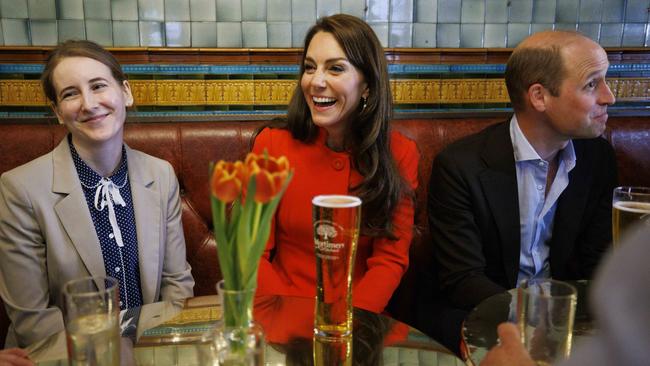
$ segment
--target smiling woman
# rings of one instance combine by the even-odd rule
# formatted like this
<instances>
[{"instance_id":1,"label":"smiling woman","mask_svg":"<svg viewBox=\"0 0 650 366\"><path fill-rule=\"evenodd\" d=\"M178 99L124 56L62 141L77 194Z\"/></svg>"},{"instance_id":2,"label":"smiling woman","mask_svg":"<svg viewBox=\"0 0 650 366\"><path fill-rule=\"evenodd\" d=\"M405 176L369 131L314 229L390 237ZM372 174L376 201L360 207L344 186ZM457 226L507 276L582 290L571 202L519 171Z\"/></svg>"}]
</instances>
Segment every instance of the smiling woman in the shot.
<instances>
[{"instance_id":1,"label":"smiling woman","mask_svg":"<svg viewBox=\"0 0 650 366\"><path fill-rule=\"evenodd\" d=\"M314 196L324 194L353 194L363 200L362 235L359 242L353 276L353 301L355 306L375 312L382 312L408 266L408 255L414 222L413 191L417 185L418 152L415 143L390 128L392 101L386 61L382 47L369 25L354 16L340 14L322 18L309 30L305 40L299 81L289 106L287 120L275 122L274 127L262 130L255 140L253 151L261 154L265 149L273 156L286 156L294 168L294 175L275 216L275 226L260 266L258 292L304 296L314 296L316 291L316 269L311 218L311 201Z\"/></svg>"},{"instance_id":2,"label":"smiling woman","mask_svg":"<svg viewBox=\"0 0 650 366\"><path fill-rule=\"evenodd\" d=\"M50 57L41 78L44 91L60 123L65 124L71 135L73 144L77 149L81 157L95 170L102 175L108 175L114 170L121 155L123 128L126 117L126 107L133 105L133 98L129 84L119 65L111 54L90 42L68 42L56 49Z\"/></svg>"},{"instance_id":3,"label":"smiling woman","mask_svg":"<svg viewBox=\"0 0 650 366\"><path fill-rule=\"evenodd\" d=\"M93 169L102 175L110 175L115 168L120 157L122 142L123 128L126 116L126 106L132 106L133 100L128 82L125 80L120 83L112 76L108 67L100 62L93 59L81 57L69 57L60 61L52 73L53 84L57 91L56 100L52 107L59 121L64 124L71 133L72 141L81 157L85 159ZM95 155L98 159L90 159Z\"/></svg>"},{"instance_id":4,"label":"smiling woman","mask_svg":"<svg viewBox=\"0 0 650 366\"><path fill-rule=\"evenodd\" d=\"M0 176L0 292L12 324L6 340L7 345L27 346L64 329L62 313L62 289L65 282L87 276L113 276L119 281L120 309L126 309L161 300L173 300L192 296L194 282L186 260L185 243L182 229L178 182L169 163L129 148L122 140L127 107L132 105L133 99L128 82L118 63L110 53L94 43L86 41L68 41L55 48L49 57L41 79L44 91L59 121L67 127L69 133L53 151Z\"/></svg>"},{"instance_id":5,"label":"smiling woman","mask_svg":"<svg viewBox=\"0 0 650 366\"><path fill-rule=\"evenodd\" d=\"M312 122L317 126L324 128L328 131L327 145L334 149L344 150L344 134L350 119L359 107L359 101L368 99L368 87L363 75L347 58L345 53L332 34L327 32L318 32L313 36L306 53L304 64L304 71L300 83L303 94L311 113Z\"/></svg>"}]
</instances>

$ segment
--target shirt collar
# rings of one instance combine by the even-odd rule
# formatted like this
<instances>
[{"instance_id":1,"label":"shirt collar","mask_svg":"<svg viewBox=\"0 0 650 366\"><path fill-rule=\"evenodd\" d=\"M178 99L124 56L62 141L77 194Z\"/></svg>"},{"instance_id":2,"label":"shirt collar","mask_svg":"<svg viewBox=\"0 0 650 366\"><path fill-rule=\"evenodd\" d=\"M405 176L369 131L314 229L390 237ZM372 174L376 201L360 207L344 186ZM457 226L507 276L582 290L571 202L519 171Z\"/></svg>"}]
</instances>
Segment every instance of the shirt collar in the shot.
<instances>
[{"instance_id":1,"label":"shirt collar","mask_svg":"<svg viewBox=\"0 0 650 366\"><path fill-rule=\"evenodd\" d=\"M538 153L536 152L519 127L516 115L513 115L511 119L509 128L510 130L510 135L513 147L515 161L517 162L531 160L542 160Z\"/></svg>"},{"instance_id":2,"label":"shirt collar","mask_svg":"<svg viewBox=\"0 0 650 366\"><path fill-rule=\"evenodd\" d=\"M68 142L75 167L78 173L79 178L83 185L88 186L95 186L103 177L96 172L81 158L73 145L70 133L68 136ZM127 155L124 145L122 145L122 158L118 168L108 179L112 180L118 186L122 184L125 180L128 172Z\"/></svg>"},{"instance_id":3,"label":"shirt collar","mask_svg":"<svg viewBox=\"0 0 650 366\"><path fill-rule=\"evenodd\" d=\"M513 147L515 162L535 160L543 160L535 150L530 143L521 130L516 117L513 113L510 123L510 135ZM563 160L569 171L575 166L576 158L575 152L572 140L569 141L565 148L559 151L559 159Z\"/></svg>"}]
</instances>

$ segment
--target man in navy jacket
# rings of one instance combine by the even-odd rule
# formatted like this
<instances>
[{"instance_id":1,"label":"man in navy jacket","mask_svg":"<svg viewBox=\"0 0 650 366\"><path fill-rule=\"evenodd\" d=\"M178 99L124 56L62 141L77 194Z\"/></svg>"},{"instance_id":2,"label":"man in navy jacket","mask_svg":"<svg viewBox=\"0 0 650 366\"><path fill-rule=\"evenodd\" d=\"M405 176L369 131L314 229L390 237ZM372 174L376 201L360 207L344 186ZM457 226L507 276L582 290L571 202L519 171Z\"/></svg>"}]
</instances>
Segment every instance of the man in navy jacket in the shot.
<instances>
[{"instance_id":1,"label":"man in navy jacket","mask_svg":"<svg viewBox=\"0 0 650 366\"><path fill-rule=\"evenodd\" d=\"M507 64L506 83L515 113L511 119L449 145L434 161L429 189L428 208L434 258L429 275L438 279L439 288L434 288L436 302L443 310L425 305L419 308L420 326L426 331L434 327L441 328L443 342L454 350L460 335L460 322L466 313L486 298L514 287L522 280L536 278L575 279L589 278L611 242L611 197L617 174L613 149L600 135L604 132L608 116L606 108L616 100L604 80L609 64L605 51L596 43L578 33L549 31L535 34L524 40L513 52ZM451 317L439 324L435 317Z\"/></svg>"}]
</instances>

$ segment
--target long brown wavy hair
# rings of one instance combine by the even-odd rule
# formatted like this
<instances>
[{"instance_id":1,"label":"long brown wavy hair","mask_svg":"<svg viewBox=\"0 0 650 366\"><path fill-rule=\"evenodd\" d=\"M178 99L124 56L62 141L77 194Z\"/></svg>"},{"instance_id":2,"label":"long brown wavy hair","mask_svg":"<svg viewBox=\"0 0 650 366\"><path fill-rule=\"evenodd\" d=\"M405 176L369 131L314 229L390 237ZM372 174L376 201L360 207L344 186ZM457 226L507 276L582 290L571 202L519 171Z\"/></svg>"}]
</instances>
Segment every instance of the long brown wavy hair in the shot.
<instances>
[{"instance_id":1,"label":"long brown wavy hair","mask_svg":"<svg viewBox=\"0 0 650 366\"><path fill-rule=\"evenodd\" d=\"M311 114L300 85L300 81L305 71L304 61L308 47L316 33L325 32L332 34L345 53L350 63L362 73L368 86L369 94L364 109L361 101L346 127L344 145L345 150L350 153L352 165L364 178L359 185L351 187L351 191L363 200L363 223L362 231L364 235L383 236L395 239L392 228L392 214L402 196L409 191L403 179L400 175L390 149L390 132L389 125L392 115L392 98L384 50L371 27L358 18L343 13L318 19L315 25L310 28L305 39L298 82L288 107L288 113L286 121L272 123L272 127L279 127L287 129L295 139L308 143L313 142L317 136L319 128L312 121Z\"/></svg>"}]
</instances>

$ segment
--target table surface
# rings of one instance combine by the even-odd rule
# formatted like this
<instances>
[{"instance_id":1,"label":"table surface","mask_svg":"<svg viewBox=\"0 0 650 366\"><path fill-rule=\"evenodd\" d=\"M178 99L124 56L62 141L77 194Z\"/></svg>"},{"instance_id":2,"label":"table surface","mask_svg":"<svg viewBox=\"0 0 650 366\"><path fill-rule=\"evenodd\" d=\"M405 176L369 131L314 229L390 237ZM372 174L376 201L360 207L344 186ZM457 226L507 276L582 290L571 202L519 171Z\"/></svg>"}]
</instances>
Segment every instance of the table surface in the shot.
<instances>
[{"instance_id":1,"label":"table surface","mask_svg":"<svg viewBox=\"0 0 650 366\"><path fill-rule=\"evenodd\" d=\"M122 364L145 365L199 365L198 354L203 335L219 325L221 317L219 299L216 295L193 298L174 302L157 302L121 314L123 333L125 338L125 328L129 329L135 342L122 338ZM417 365L461 366L466 364L444 347L417 330L386 316L355 308L352 347L353 365L396 365L400 364ZM314 299L288 296L259 296L255 298L254 319L263 328L266 340L264 361L266 365L312 365ZM48 366L67 365L65 334L62 332L38 344L29 347L30 355L39 365Z\"/></svg>"},{"instance_id":2,"label":"table surface","mask_svg":"<svg viewBox=\"0 0 650 366\"><path fill-rule=\"evenodd\" d=\"M513 321L516 307L516 289L512 289L507 292L495 295L486 299L470 312L464 322L462 330L462 338L463 344L461 351L468 365L478 365L490 348L497 344L498 338L496 329L499 324L506 321ZM587 306L588 298L587 294L590 281L567 281L576 287L578 294L573 335L573 345L582 337L592 334L595 330L595 324Z\"/></svg>"}]
</instances>

